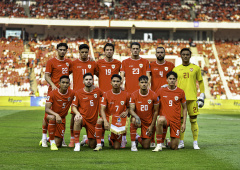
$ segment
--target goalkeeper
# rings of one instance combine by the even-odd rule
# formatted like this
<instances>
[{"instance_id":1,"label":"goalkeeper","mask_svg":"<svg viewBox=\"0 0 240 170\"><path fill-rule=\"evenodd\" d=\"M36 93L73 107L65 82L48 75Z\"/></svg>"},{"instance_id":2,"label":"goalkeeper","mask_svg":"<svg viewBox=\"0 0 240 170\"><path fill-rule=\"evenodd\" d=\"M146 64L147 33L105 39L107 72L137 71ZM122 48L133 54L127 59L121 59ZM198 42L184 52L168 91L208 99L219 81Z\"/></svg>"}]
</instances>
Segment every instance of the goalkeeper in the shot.
<instances>
[{"instance_id":1,"label":"goalkeeper","mask_svg":"<svg viewBox=\"0 0 240 170\"><path fill-rule=\"evenodd\" d=\"M193 143L193 148L196 149L200 149L197 142L198 138L199 128L197 122L197 116L199 113L198 108L202 108L204 104L204 97L205 99L204 90L204 85L201 73L201 71L200 67L191 63L190 62L191 54L192 54L189 48L183 48L180 53L182 61L182 65L180 65L174 68L173 71L177 73L178 77L178 84L177 86L183 90L184 90L186 97L188 114L190 118L191 128L194 142ZM180 134L180 141L178 147L179 149L184 148L184 132ZM197 90L196 81L198 81L201 93L199 98L197 101Z\"/></svg>"}]
</instances>

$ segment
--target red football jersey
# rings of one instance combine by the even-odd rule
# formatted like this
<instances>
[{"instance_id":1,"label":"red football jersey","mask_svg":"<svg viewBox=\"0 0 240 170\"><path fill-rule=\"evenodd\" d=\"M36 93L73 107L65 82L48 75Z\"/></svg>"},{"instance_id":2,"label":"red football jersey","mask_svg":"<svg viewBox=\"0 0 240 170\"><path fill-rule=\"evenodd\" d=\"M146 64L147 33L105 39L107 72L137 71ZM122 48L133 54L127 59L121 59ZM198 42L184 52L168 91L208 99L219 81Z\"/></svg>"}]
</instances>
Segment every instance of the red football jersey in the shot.
<instances>
[{"instance_id":1,"label":"red football jersey","mask_svg":"<svg viewBox=\"0 0 240 170\"><path fill-rule=\"evenodd\" d=\"M153 118L154 110L154 105L159 104L158 99L156 93L149 89L147 94L146 95L142 95L140 92L140 89L131 94L130 105L131 103L135 104L135 112L140 118L142 122L143 123L149 125L151 124Z\"/></svg>"},{"instance_id":2,"label":"red football jersey","mask_svg":"<svg viewBox=\"0 0 240 170\"><path fill-rule=\"evenodd\" d=\"M173 63L171 62L166 61L162 64L158 64L157 61L155 62L150 63L151 77L151 89L155 92L157 92L159 88L161 88L162 85L167 84L167 80L166 76L168 72L173 71L171 70L175 67Z\"/></svg>"},{"instance_id":3,"label":"red football jersey","mask_svg":"<svg viewBox=\"0 0 240 170\"><path fill-rule=\"evenodd\" d=\"M99 59L101 60L98 60L96 64L97 64L97 70L99 73L99 88L105 92L112 89L111 80L111 76L114 74L119 74L120 69L121 65L121 62L115 59L112 60L114 61L108 62L104 59Z\"/></svg>"},{"instance_id":4,"label":"red football jersey","mask_svg":"<svg viewBox=\"0 0 240 170\"><path fill-rule=\"evenodd\" d=\"M79 59L75 59L77 60L74 60L72 65L73 81L73 90L76 91L80 89L84 88L83 79L83 75L87 73L91 73L93 76L96 69L96 65L95 61L90 61L89 59L86 61L82 61Z\"/></svg>"},{"instance_id":5,"label":"red football jersey","mask_svg":"<svg viewBox=\"0 0 240 170\"><path fill-rule=\"evenodd\" d=\"M101 105L107 106L106 107L106 112L105 110L106 116L107 117L113 115L119 115L126 110L126 106L129 106L129 102L130 96L126 91L120 91L120 93L116 94L115 92L114 94L112 90L108 90L103 96L101 101Z\"/></svg>"},{"instance_id":6,"label":"red football jersey","mask_svg":"<svg viewBox=\"0 0 240 170\"><path fill-rule=\"evenodd\" d=\"M90 92L86 92L83 87L82 89L79 90L75 92L75 96L72 104L76 106L78 109L78 110L84 119L88 122L95 125L97 121L98 117L98 113L99 107L100 97L102 97L103 93L101 90L102 89L96 88L94 89Z\"/></svg>"},{"instance_id":7,"label":"red football jersey","mask_svg":"<svg viewBox=\"0 0 240 170\"><path fill-rule=\"evenodd\" d=\"M173 90L171 90L167 87L165 88L160 88L157 93L158 96L160 100L161 106L160 105L162 114L166 117L167 121L168 120L176 122L181 122L181 104L186 102L185 94L183 90L177 87Z\"/></svg>"},{"instance_id":8,"label":"red football jersey","mask_svg":"<svg viewBox=\"0 0 240 170\"><path fill-rule=\"evenodd\" d=\"M147 72L150 72L149 63L149 61L145 59L141 58L135 60L131 58L127 58L129 59L123 60L121 70L119 70L125 72L125 88L127 92L131 93L135 91L140 88L138 84L139 84L139 82L138 80L140 76L145 75L146 75Z\"/></svg>"},{"instance_id":9,"label":"red football jersey","mask_svg":"<svg viewBox=\"0 0 240 170\"><path fill-rule=\"evenodd\" d=\"M51 79L54 84L59 88L60 88L59 84L59 80L61 76L65 75L69 76L71 73L72 61L69 59L60 60L56 58L51 58L53 59L48 60L46 67L46 69L45 73L50 73L51 75ZM49 86L48 93L52 90L51 86Z\"/></svg>"},{"instance_id":10,"label":"red football jersey","mask_svg":"<svg viewBox=\"0 0 240 170\"><path fill-rule=\"evenodd\" d=\"M62 118L65 118L67 116L68 112L69 109L72 103L75 94L73 90L69 89L68 90L66 94L61 94L59 90L60 89L57 89L50 92L47 97L46 103L50 102L52 105L51 109L55 112L59 114Z\"/></svg>"}]
</instances>

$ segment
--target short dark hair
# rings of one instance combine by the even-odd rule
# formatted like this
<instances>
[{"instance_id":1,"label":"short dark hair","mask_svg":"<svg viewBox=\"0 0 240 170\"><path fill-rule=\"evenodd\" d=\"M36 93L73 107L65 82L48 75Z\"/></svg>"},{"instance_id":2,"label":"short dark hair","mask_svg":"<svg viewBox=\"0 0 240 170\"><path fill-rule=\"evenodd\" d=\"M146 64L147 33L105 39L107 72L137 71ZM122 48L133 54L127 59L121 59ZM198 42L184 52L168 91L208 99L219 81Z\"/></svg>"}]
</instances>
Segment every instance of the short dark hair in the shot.
<instances>
[{"instance_id":1,"label":"short dark hair","mask_svg":"<svg viewBox=\"0 0 240 170\"><path fill-rule=\"evenodd\" d=\"M111 43L107 43L104 47L104 52L107 46L109 46L113 48L113 52L114 50L114 45Z\"/></svg>"},{"instance_id":2,"label":"short dark hair","mask_svg":"<svg viewBox=\"0 0 240 170\"><path fill-rule=\"evenodd\" d=\"M57 45L57 49L62 46L66 47L67 50L68 48L68 47L66 43L60 43L58 44Z\"/></svg>"},{"instance_id":3,"label":"short dark hair","mask_svg":"<svg viewBox=\"0 0 240 170\"><path fill-rule=\"evenodd\" d=\"M82 44L79 46L79 50L80 50L85 48L89 50L89 46L86 44Z\"/></svg>"},{"instance_id":4,"label":"short dark hair","mask_svg":"<svg viewBox=\"0 0 240 170\"><path fill-rule=\"evenodd\" d=\"M140 49L141 47L140 43L136 42L132 42L130 47L132 48L133 45L138 45Z\"/></svg>"},{"instance_id":5,"label":"short dark hair","mask_svg":"<svg viewBox=\"0 0 240 170\"><path fill-rule=\"evenodd\" d=\"M142 80L147 80L148 82L148 77L145 75L143 75L139 77L139 82Z\"/></svg>"},{"instance_id":6,"label":"short dark hair","mask_svg":"<svg viewBox=\"0 0 240 170\"><path fill-rule=\"evenodd\" d=\"M189 51L191 56L192 52L191 51L189 48L184 48L180 51L180 55L181 55L183 51Z\"/></svg>"},{"instance_id":7,"label":"short dark hair","mask_svg":"<svg viewBox=\"0 0 240 170\"><path fill-rule=\"evenodd\" d=\"M121 82L122 78L119 74L113 74L111 78L111 80L115 77L119 78Z\"/></svg>"},{"instance_id":8,"label":"short dark hair","mask_svg":"<svg viewBox=\"0 0 240 170\"><path fill-rule=\"evenodd\" d=\"M61 80L65 78L69 79L70 82L70 80L69 76L65 75L61 76L59 80L60 80L61 83Z\"/></svg>"},{"instance_id":9,"label":"short dark hair","mask_svg":"<svg viewBox=\"0 0 240 170\"><path fill-rule=\"evenodd\" d=\"M156 50L157 52L157 49L163 49L165 54L165 48L161 46L159 47L157 47Z\"/></svg>"},{"instance_id":10,"label":"short dark hair","mask_svg":"<svg viewBox=\"0 0 240 170\"><path fill-rule=\"evenodd\" d=\"M171 75L173 75L177 80L178 76L177 73L173 71L169 71L171 72L168 72L166 76L167 78Z\"/></svg>"},{"instance_id":11,"label":"short dark hair","mask_svg":"<svg viewBox=\"0 0 240 170\"><path fill-rule=\"evenodd\" d=\"M93 79L93 75L90 73L86 73L83 75L83 79L87 76L91 76Z\"/></svg>"}]
</instances>

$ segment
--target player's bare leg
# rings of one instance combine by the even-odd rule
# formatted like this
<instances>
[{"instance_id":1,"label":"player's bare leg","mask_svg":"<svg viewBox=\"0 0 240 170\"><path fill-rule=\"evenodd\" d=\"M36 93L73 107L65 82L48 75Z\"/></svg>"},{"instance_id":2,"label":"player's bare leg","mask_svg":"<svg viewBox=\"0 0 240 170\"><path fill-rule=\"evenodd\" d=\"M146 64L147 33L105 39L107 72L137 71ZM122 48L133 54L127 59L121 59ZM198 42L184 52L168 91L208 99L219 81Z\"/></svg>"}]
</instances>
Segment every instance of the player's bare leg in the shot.
<instances>
[{"instance_id":1,"label":"player's bare leg","mask_svg":"<svg viewBox=\"0 0 240 170\"><path fill-rule=\"evenodd\" d=\"M113 148L116 149L120 149L121 145L122 144L117 141L114 141L113 144Z\"/></svg>"},{"instance_id":2,"label":"player's bare leg","mask_svg":"<svg viewBox=\"0 0 240 170\"><path fill-rule=\"evenodd\" d=\"M167 121L165 117L164 116L160 116L157 121L156 129L156 133L157 145L155 149L153 150L154 152L161 151L162 149L162 144L160 144L164 142L162 135L163 137L163 128L166 127L167 123Z\"/></svg>"},{"instance_id":3,"label":"player's bare leg","mask_svg":"<svg viewBox=\"0 0 240 170\"><path fill-rule=\"evenodd\" d=\"M39 144L40 145L43 147L48 147L47 140L47 127L48 129L47 122L46 123L45 118L43 118L42 127L42 139Z\"/></svg>"},{"instance_id":4,"label":"player's bare leg","mask_svg":"<svg viewBox=\"0 0 240 170\"><path fill-rule=\"evenodd\" d=\"M93 149L94 147L95 149L96 143L97 145L96 139L93 139L89 138L88 141L88 146Z\"/></svg>"},{"instance_id":5,"label":"player's bare leg","mask_svg":"<svg viewBox=\"0 0 240 170\"><path fill-rule=\"evenodd\" d=\"M154 126L153 131L151 142L150 147L153 148L155 147L155 138L156 126L155 128Z\"/></svg>"},{"instance_id":6,"label":"player's bare leg","mask_svg":"<svg viewBox=\"0 0 240 170\"><path fill-rule=\"evenodd\" d=\"M96 144L95 146L97 147L93 150L95 151L99 151L102 150L101 140L103 131L103 126L104 122L102 118L100 117L97 121L97 123L95 127L96 139L97 146Z\"/></svg>"},{"instance_id":7,"label":"player's bare leg","mask_svg":"<svg viewBox=\"0 0 240 170\"><path fill-rule=\"evenodd\" d=\"M171 142L167 145L173 150L178 150L178 146L179 140L178 138L171 137Z\"/></svg>"},{"instance_id":8,"label":"player's bare leg","mask_svg":"<svg viewBox=\"0 0 240 170\"><path fill-rule=\"evenodd\" d=\"M74 127L74 120L75 114L72 113L71 116L70 128L70 132L71 136L69 145L67 146L72 147L74 147L74 143L75 143L74 139L74 135L73 131Z\"/></svg>"},{"instance_id":9,"label":"player's bare leg","mask_svg":"<svg viewBox=\"0 0 240 170\"><path fill-rule=\"evenodd\" d=\"M193 141L193 148L196 149L200 149L198 145L197 139L198 141L198 135L199 129L197 121L197 115L193 116L190 116L191 129L192 131L194 143Z\"/></svg>"},{"instance_id":10,"label":"player's bare leg","mask_svg":"<svg viewBox=\"0 0 240 170\"><path fill-rule=\"evenodd\" d=\"M74 131L75 145L74 151L80 151L80 142L79 141L80 133L82 125L82 118L79 119L75 121L74 122Z\"/></svg>"},{"instance_id":11,"label":"player's bare leg","mask_svg":"<svg viewBox=\"0 0 240 170\"><path fill-rule=\"evenodd\" d=\"M143 139L142 140L141 144L143 149L149 149L150 147L151 139L145 138Z\"/></svg>"},{"instance_id":12,"label":"player's bare leg","mask_svg":"<svg viewBox=\"0 0 240 170\"><path fill-rule=\"evenodd\" d=\"M131 117L130 129L131 143L131 151L138 151L137 148L135 140L136 140L136 130L137 132L136 119L133 117Z\"/></svg>"},{"instance_id":13,"label":"player's bare leg","mask_svg":"<svg viewBox=\"0 0 240 170\"><path fill-rule=\"evenodd\" d=\"M178 147L180 149L184 148L184 142L183 139L184 141L184 136L185 132L181 132L180 130L180 141ZM183 122L183 117L181 117L181 127Z\"/></svg>"},{"instance_id":14,"label":"player's bare leg","mask_svg":"<svg viewBox=\"0 0 240 170\"><path fill-rule=\"evenodd\" d=\"M58 148L55 142L55 138L56 124L56 117L53 115L48 115L47 118L49 125L48 123L49 133L49 137L51 146L51 150L58 150Z\"/></svg>"}]
</instances>

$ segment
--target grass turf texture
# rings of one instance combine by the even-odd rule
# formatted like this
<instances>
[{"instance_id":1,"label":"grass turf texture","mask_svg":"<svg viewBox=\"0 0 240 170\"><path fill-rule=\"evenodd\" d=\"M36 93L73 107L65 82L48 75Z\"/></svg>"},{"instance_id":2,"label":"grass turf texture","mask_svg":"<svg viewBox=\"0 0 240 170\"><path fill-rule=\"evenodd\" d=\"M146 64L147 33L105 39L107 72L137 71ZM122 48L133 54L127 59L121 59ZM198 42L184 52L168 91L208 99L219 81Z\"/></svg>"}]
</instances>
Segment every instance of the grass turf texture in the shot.
<instances>
[{"instance_id":1,"label":"grass turf texture","mask_svg":"<svg viewBox=\"0 0 240 170\"><path fill-rule=\"evenodd\" d=\"M165 149L161 152L155 153L150 150L144 150L139 148L139 152L130 152L130 133L128 132L127 137L128 143L126 149L116 150L110 149L108 146L107 136L109 132L105 133L105 146L101 152L95 152L86 146L82 147L80 152L74 152L72 148L61 148L57 151L51 151L50 148L41 148L38 144L41 138L41 124L44 113L43 108L28 108L18 107L14 109L10 107L0 107L0 134L1 138L0 143L0 169L74 169L78 168L85 169L155 169L159 168L164 169L239 169L240 165L239 160L240 156L239 149L239 133L240 111L231 111L201 110L198 120L200 132L199 133L199 142L200 150L194 150L192 144L192 135L189 121L187 121L187 129L185 135L185 148L177 151L173 151L169 149ZM66 143L69 143L70 137L69 127L70 117L68 114L65 138ZM85 133L85 129L82 129L80 141Z\"/></svg>"}]
</instances>

